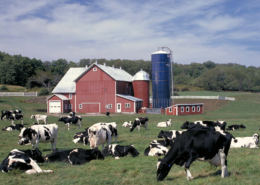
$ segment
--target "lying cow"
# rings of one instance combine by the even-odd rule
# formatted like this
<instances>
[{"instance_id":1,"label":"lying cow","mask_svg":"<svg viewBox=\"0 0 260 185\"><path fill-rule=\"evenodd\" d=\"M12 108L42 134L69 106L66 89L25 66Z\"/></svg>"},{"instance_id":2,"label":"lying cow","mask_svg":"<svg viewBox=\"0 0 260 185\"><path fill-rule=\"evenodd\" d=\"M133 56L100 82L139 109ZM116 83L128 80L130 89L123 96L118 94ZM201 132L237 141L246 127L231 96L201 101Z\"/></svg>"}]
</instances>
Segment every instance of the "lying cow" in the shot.
<instances>
[{"instance_id":1,"label":"lying cow","mask_svg":"<svg viewBox=\"0 0 260 185\"><path fill-rule=\"evenodd\" d=\"M105 147L102 151L102 153L105 157L111 155L117 159L121 159L118 157L124 157L128 155L129 154L130 154L134 157L135 157L139 155L139 153L135 148L133 145L127 146L121 146L117 144L111 144L113 145L109 145Z\"/></svg>"},{"instance_id":2,"label":"lying cow","mask_svg":"<svg viewBox=\"0 0 260 185\"><path fill-rule=\"evenodd\" d=\"M3 128L2 131L11 131L16 130L21 131L21 128L25 127L21 124L14 124L16 125L11 125Z\"/></svg>"},{"instance_id":3,"label":"lying cow","mask_svg":"<svg viewBox=\"0 0 260 185\"><path fill-rule=\"evenodd\" d=\"M63 121L65 125L66 124L68 127L68 131L71 123L72 124L79 126L79 128L81 128L81 124L82 118L80 116L77 116L73 117L59 117L61 118L57 121Z\"/></svg>"},{"instance_id":4,"label":"lying cow","mask_svg":"<svg viewBox=\"0 0 260 185\"><path fill-rule=\"evenodd\" d=\"M53 173L53 170L43 170L38 166L37 162L39 163L43 163L44 161L41 151L39 149L31 150L23 150L13 149L9 154L2 162L0 166L0 168L1 172L6 173L7 173L15 169L19 169L25 171L26 174L46 173Z\"/></svg>"},{"instance_id":5,"label":"lying cow","mask_svg":"<svg viewBox=\"0 0 260 185\"><path fill-rule=\"evenodd\" d=\"M132 121L127 121L123 123L122 127L132 127Z\"/></svg>"},{"instance_id":6,"label":"lying cow","mask_svg":"<svg viewBox=\"0 0 260 185\"><path fill-rule=\"evenodd\" d=\"M181 134L185 131L180 131L174 130L166 131L160 130L162 131L158 134L158 138L164 138L170 140L174 140L176 138L177 134Z\"/></svg>"},{"instance_id":7,"label":"lying cow","mask_svg":"<svg viewBox=\"0 0 260 185\"><path fill-rule=\"evenodd\" d=\"M89 140L90 144L90 148L92 149L97 147L102 144L102 151L104 148L104 144L107 143L107 147L111 142L111 137L112 133L108 126L106 125L92 125L88 130Z\"/></svg>"},{"instance_id":8,"label":"lying cow","mask_svg":"<svg viewBox=\"0 0 260 185\"><path fill-rule=\"evenodd\" d=\"M214 131L202 130L188 130L177 136L175 141L163 159L159 159L157 165L157 180L162 181L168 174L171 168L174 164L179 165L184 167L186 172L186 176L188 180L192 180L193 178L190 172L189 168L194 160L204 161L208 161L211 165L218 166L222 166L222 170L221 177L225 178L224 177L228 175L227 170L227 160L226 160L230 146L231 142L231 138L226 137L219 132Z\"/></svg>"},{"instance_id":9,"label":"lying cow","mask_svg":"<svg viewBox=\"0 0 260 185\"><path fill-rule=\"evenodd\" d=\"M165 155L168 151L168 149L164 146L157 142L153 142L155 141L151 142L149 146L145 149L144 154L146 156L158 156Z\"/></svg>"},{"instance_id":10,"label":"lying cow","mask_svg":"<svg viewBox=\"0 0 260 185\"><path fill-rule=\"evenodd\" d=\"M45 162L69 162L73 165L77 165L84 164L87 162L91 162L89 161L94 160L100 159L98 160L104 160L104 156L102 154L97 148L93 149L87 149L77 148L75 149L65 150L55 151L50 154L48 154L44 156Z\"/></svg>"},{"instance_id":11,"label":"lying cow","mask_svg":"<svg viewBox=\"0 0 260 185\"><path fill-rule=\"evenodd\" d=\"M82 144L87 145L88 141L88 129L90 128L86 128L85 131L79 132L75 134L74 134L73 138L73 142L76 143L84 143Z\"/></svg>"},{"instance_id":12,"label":"lying cow","mask_svg":"<svg viewBox=\"0 0 260 185\"><path fill-rule=\"evenodd\" d=\"M226 130L227 130L231 131L236 130L240 128L247 128L242 124L240 125L232 125L228 126Z\"/></svg>"},{"instance_id":13,"label":"lying cow","mask_svg":"<svg viewBox=\"0 0 260 185\"><path fill-rule=\"evenodd\" d=\"M256 145L259 143L259 136L256 132L252 137L236 137L237 142L236 143L234 139L232 139L231 146L229 147L234 148L243 148L241 147L250 148L260 148Z\"/></svg>"},{"instance_id":14,"label":"lying cow","mask_svg":"<svg viewBox=\"0 0 260 185\"><path fill-rule=\"evenodd\" d=\"M31 144L29 139L27 138L20 138L22 139L18 140L18 144L21 145L30 145Z\"/></svg>"},{"instance_id":15,"label":"lying cow","mask_svg":"<svg viewBox=\"0 0 260 185\"><path fill-rule=\"evenodd\" d=\"M54 150L56 150L57 137L58 133L58 125L54 124L44 125L34 125L28 128L23 128L20 133L19 138L28 138L30 141L34 149L35 144L37 149L39 143L44 143L51 142L51 147L52 151L54 146Z\"/></svg>"},{"instance_id":16,"label":"lying cow","mask_svg":"<svg viewBox=\"0 0 260 185\"><path fill-rule=\"evenodd\" d=\"M157 127L167 127L171 126L171 119L168 120L164 122L159 122L157 125Z\"/></svg>"},{"instance_id":17,"label":"lying cow","mask_svg":"<svg viewBox=\"0 0 260 185\"><path fill-rule=\"evenodd\" d=\"M31 119L33 119L34 118L37 122L39 125L39 121L43 121L46 125L47 124L48 118L48 116L46 115L37 114L35 115L31 115Z\"/></svg>"},{"instance_id":18,"label":"lying cow","mask_svg":"<svg viewBox=\"0 0 260 185\"><path fill-rule=\"evenodd\" d=\"M135 128L136 126L137 128L137 130L140 131L140 127L145 127L145 131L146 129L147 131L148 119L147 117L138 117L140 118L136 118L134 122L132 127L130 127L130 132L132 132Z\"/></svg>"},{"instance_id":19,"label":"lying cow","mask_svg":"<svg viewBox=\"0 0 260 185\"><path fill-rule=\"evenodd\" d=\"M99 123L97 123L91 126L100 125L104 125L108 126L111 132L111 137L112 135L115 139L115 142L117 142L118 133L117 132L117 126L116 122L105 123L101 122Z\"/></svg>"}]
</instances>

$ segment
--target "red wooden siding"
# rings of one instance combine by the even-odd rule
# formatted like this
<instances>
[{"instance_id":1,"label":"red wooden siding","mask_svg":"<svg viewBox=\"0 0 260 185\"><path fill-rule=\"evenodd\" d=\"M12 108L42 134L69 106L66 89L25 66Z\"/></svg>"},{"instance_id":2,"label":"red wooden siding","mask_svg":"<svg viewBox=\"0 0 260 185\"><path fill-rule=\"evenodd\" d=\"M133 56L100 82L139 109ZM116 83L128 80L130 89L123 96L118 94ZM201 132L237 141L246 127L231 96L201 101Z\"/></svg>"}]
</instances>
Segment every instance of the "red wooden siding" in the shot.
<instances>
[{"instance_id":1,"label":"red wooden siding","mask_svg":"<svg viewBox=\"0 0 260 185\"><path fill-rule=\"evenodd\" d=\"M121 103L121 112L136 112L135 109L135 102L133 101L131 101L127 99L120 97L117 96L117 103ZM130 108L126 108L125 105L126 103L130 103Z\"/></svg>"},{"instance_id":2,"label":"red wooden siding","mask_svg":"<svg viewBox=\"0 0 260 185\"><path fill-rule=\"evenodd\" d=\"M61 94L68 98L69 100L69 104L73 105L72 106L72 109L70 109L68 108L70 113L71 111L75 112L75 93L67 93L63 93L65 94ZM69 95L71 94L73 96L71 97L73 98L69 99Z\"/></svg>"},{"instance_id":3,"label":"red wooden siding","mask_svg":"<svg viewBox=\"0 0 260 185\"><path fill-rule=\"evenodd\" d=\"M178 112L179 117L181 115L190 115L203 114L203 105L176 105L166 108L166 110L165 114L170 115L177 115L177 110ZM195 107L195 111L193 113L192 108L193 107ZM196 107L200 107L200 110L198 111L197 112L198 108ZM183 112L181 111L182 107L184 108ZM187 111L187 107L189 107L189 111ZM172 108L172 110L170 113L170 108Z\"/></svg>"},{"instance_id":4,"label":"red wooden siding","mask_svg":"<svg viewBox=\"0 0 260 185\"><path fill-rule=\"evenodd\" d=\"M134 90L134 97L138 98L143 100L143 107L145 107L149 108L149 81L135 81L133 82Z\"/></svg>"}]
</instances>

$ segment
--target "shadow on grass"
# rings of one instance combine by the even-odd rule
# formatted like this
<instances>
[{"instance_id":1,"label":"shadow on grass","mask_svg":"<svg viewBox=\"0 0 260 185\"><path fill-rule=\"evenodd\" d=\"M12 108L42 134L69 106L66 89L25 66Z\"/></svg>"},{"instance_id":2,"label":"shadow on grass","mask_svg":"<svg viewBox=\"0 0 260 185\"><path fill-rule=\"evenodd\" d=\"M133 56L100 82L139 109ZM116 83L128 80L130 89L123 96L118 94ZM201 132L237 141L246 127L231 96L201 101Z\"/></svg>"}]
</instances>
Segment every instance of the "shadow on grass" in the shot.
<instances>
[{"instance_id":1,"label":"shadow on grass","mask_svg":"<svg viewBox=\"0 0 260 185\"><path fill-rule=\"evenodd\" d=\"M221 176L221 170L217 170L216 172L210 174L204 175L198 175L198 176L194 178L194 180L197 179L204 178L210 176ZM227 176L228 178L231 174L231 172L228 172L228 176Z\"/></svg>"}]
</instances>

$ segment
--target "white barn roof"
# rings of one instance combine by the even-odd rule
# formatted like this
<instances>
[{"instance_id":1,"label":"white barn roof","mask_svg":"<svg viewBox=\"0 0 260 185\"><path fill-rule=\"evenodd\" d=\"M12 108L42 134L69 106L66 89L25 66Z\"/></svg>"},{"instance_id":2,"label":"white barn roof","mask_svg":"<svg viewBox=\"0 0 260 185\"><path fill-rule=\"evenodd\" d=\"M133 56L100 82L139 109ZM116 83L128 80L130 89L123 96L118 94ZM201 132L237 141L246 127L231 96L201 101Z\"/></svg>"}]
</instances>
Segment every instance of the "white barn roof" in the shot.
<instances>
[{"instance_id":1,"label":"white barn roof","mask_svg":"<svg viewBox=\"0 0 260 185\"><path fill-rule=\"evenodd\" d=\"M53 94L53 95L47 98L47 100L54 96L56 96L60 98L62 100L69 100L66 96L59 94Z\"/></svg>"},{"instance_id":2,"label":"white barn roof","mask_svg":"<svg viewBox=\"0 0 260 185\"><path fill-rule=\"evenodd\" d=\"M139 81L143 80L146 81L150 81L149 74L144 71L141 69L141 71L137 72L134 76L132 80L133 81L141 80Z\"/></svg>"},{"instance_id":3,"label":"white barn roof","mask_svg":"<svg viewBox=\"0 0 260 185\"><path fill-rule=\"evenodd\" d=\"M120 94L116 94L117 96L130 100L135 102L138 101L143 101L143 100L129 95Z\"/></svg>"}]
</instances>

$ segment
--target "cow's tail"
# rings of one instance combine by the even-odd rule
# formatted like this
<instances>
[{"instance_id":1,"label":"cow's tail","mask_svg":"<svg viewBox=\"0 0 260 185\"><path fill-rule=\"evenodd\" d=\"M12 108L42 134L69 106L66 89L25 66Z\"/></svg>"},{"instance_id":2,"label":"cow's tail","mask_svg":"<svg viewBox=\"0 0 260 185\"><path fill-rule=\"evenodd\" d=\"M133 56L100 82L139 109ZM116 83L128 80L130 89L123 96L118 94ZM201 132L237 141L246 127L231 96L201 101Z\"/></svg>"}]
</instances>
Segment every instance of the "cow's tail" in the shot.
<instances>
[{"instance_id":1,"label":"cow's tail","mask_svg":"<svg viewBox=\"0 0 260 185\"><path fill-rule=\"evenodd\" d=\"M234 139L234 143L237 143L238 140L233 136L231 137Z\"/></svg>"}]
</instances>

